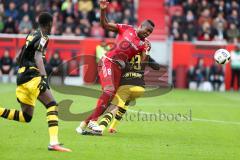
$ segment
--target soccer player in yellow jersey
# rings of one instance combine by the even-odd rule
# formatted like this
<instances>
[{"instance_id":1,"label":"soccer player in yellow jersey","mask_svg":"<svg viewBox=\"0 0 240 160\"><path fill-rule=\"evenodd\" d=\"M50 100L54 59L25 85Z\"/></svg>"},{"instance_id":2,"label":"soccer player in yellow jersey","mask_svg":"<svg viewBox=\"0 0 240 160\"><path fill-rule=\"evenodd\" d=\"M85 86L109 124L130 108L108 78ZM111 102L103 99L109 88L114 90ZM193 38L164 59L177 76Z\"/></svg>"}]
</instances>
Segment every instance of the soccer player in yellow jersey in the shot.
<instances>
[{"instance_id":1,"label":"soccer player in yellow jersey","mask_svg":"<svg viewBox=\"0 0 240 160\"><path fill-rule=\"evenodd\" d=\"M70 152L71 150L63 147L58 140L58 113L57 104L50 90L44 64L45 62L45 51L47 47L48 41L48 33L49 35L51 30L53 18L48 12L44 12L40 14L38 20L39 24L39 28L31 33L27 36L25 44L22 48L21 52L17 58L19 69L17 75L17 84L16 93L17 99L21 106L21 110L9 109L0 107L0 117L10 120L14 120L20 122L27 123L31 122L33 116L34 108L37 99L46 107L47 111L47 119L49 131L50 143L47 150L59 151L64 152Z\"/></svg>"}]
</instances>

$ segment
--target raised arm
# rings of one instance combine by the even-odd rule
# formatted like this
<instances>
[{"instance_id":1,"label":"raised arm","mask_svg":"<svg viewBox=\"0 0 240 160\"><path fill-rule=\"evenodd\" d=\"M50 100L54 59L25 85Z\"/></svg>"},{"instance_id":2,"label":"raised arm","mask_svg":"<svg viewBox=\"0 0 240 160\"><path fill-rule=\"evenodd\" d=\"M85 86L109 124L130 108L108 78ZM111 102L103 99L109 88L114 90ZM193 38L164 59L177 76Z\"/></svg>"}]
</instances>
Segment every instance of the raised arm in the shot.
<instances>
[{"instance_id":1,"label":"raised arm","mask_svg":"<svg viewBox=\"0 0 240 160\"><path fill-rule=\"evenodd\" d=\"M100 14L101 12L100 20L101 26L105 29L109 31L118 32L118 29L117 24L111 23L108 22L106 15L106 10L108 6L109 2L106 0L100 0L100 11L101 9Z\"/></svg>"}]
</instances>

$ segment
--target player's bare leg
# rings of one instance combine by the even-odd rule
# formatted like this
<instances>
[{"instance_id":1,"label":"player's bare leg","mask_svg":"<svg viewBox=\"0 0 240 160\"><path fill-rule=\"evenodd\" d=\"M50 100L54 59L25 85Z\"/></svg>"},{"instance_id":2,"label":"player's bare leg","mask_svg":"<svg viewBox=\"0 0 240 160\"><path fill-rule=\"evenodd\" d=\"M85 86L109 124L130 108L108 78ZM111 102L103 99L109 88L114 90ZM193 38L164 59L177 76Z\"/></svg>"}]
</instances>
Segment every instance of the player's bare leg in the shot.
<instances>
[{"instance_id":1,"label":"player's bare leg","mask_svg":"<svg viewBox=\"0 0 240 160\"><path fill-rule=\"evenodd\" d=\"M67 152L71 152L71 150L67 148L65 148L59 143L58 136L58 111L57 104L55 100L52 95L51 91L48 88L47 90L39 95L38 99L43 103L47 110L47 120L49 129L50 143L48 147L48 150L53 151Z\"/></svg>"}]
</instances>

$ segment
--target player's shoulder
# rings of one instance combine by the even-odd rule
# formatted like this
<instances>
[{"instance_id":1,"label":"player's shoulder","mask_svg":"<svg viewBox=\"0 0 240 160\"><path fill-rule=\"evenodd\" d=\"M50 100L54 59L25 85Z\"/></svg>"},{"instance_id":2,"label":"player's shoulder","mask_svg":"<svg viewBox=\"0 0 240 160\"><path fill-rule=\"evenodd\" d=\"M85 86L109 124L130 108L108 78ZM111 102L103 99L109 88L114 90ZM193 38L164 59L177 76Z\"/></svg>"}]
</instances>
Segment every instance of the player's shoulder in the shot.
<instances>
[{"instance_id":1,"label":"player's shoulder","mask_svg":"<svg viewBox=\"0 0 240 160\"><path fill-rule=\"evenodd\" d=\"M37 31L32 31L34 32L29 33L26 38L27 41L31 43L31 42L35 42L38 38L39 40L39 37L37 33L35 32Z\"/></svg>"},{"instance_id":2,"label":"player's shoulder","mask_svg":"<svg viewBox=\"0 0 240 160\"><path fill-rule=\"evenodd\" d=\"M28 33L27 39L29 42L33 42L34 43L40 41L42 39L44 39L46 42L48 40L48 36L47 35L43 35L39 29L32 31L29 35Z\"/></svg>"},{"instance_id":3,"label":"player's shoulder","mask_svg":"<svg viewBox=\"0 0 240 160\"><path fill-rule=\"evenodd\" d=\"M48 40L48 36L43 34L40 29L38 29L32 32L32 34L38 39L45 38L43 39Z\"/></svg>"},{"instance_id":4,"label":"player's shoulder","mask_svg":"<svg viewBox=\"0 0 240 160\"><path fill-rule=\"evenodd\" d=\"M43 34L39 28L36 32L37 36L38 34L39 39L44 39L42 40L48 41L48 39L49 39L47 35Z\"/></svg>"},{"instance_id":5,"label":"player's shoulder","mask_svg":"<svg viewBox=\"0 0 240 160\"><path fill-rule=\"evenodd\" d=\"M45 46L45 45L48 41L49 40L48 36L43 34L40 29L38 29L32 34L34 34L36 38L36 42L40 44L41 46Z\"/></svg>"},{"instance_id":6,"label":"player's shoulder","mask_svg":"<svg viewBox=\"0 0 240 160\"><path fill-rule=\"evenodd\" d=\"M40 29L38 29L34 31L29 34L26 39L26 48L30 46L41 51L43 50L48 43L48 37L47 35L43 35Z\"/></svg>"}]
</instances>

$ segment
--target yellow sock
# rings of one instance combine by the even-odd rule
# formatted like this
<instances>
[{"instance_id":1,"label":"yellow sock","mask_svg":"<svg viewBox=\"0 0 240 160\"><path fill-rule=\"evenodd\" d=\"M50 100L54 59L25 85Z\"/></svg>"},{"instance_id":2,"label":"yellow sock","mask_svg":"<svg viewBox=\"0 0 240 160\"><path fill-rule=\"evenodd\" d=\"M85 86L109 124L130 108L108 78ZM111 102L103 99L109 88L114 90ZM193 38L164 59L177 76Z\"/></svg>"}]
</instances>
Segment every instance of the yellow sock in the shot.
<instances>
[{"instance_id":1,"label":"yellow sock","mask_svg":"<svg viewBox=\"0 0 240 160\"><path fill-rule=\"evenodd\" d=\"M0 116L3 118L10 120L12 120L25 123L28 122L30 122L32 118L33 117L29 115L20 111L14 109L10 109L0 108Z\"/></svg>"},{"instance_id":2,"label":"yellow sock","mask_svg":"<svg viewBox=\"0 0 240 160\"><path fill-rule=\"evenodd\" d=\"M123 116L126 112L126 109L125 109L121 107L118 107L118 111L117 111L113 121L109 128L110 129L114 129L115 131L120 122ZM124 107L126 108L126 106Z\"/></svg>"},{"instance_id":3,"label":"yellow sock","mask_svg":"<svg viewBox=\"0 0 240 160\"><path fill-rule=\"evenodd\" d=\"M52 106L48 108L47 111L47 119L49 131L50 143L50 145L54 145L59 144L58 137L58 115L57 106Z\"/></svg>"},{"instance_id":4,"label":"yellow sock","mask_svg":"<svg viewBox=\"0 0 240 160\"><path fill-rule=\"evenodd\" d=\"M103 131L105 130L111 121L113 117L113 114L109 112L107 113L106 113L100 121L99 124Z\"/></svg>"},{"instance_id":5,"label":"yellow sock","mask_svg":"<svg viewBox=\"0 0 240 160\"><path fill-rule=\"evenodd\" d=\"M58 135L58 126L54 127L49 127L49 131L50 141L50 145L54 145L59 144Z\"/></svg>"},{"instance_id":6,"label":"yellow sock","mask_svg":"<svg viewBox=\"0 0 240 160\"><path fill-rule=\"evenodd\" d=\"M116 130L117 126L119 125L120 121L115 118L114 118L112 123L111 124L109 128L112 129Z\"/></svg>"},{"instance_id":7,"label":"yellow sock","mask_svg":"<svg viewBox=\"0 0 240 160\"><path fill-rule=\"evenodd\" d=\"M0 117L2 115L5 109L0 107Z\"/></svg>"}]
</instances>

